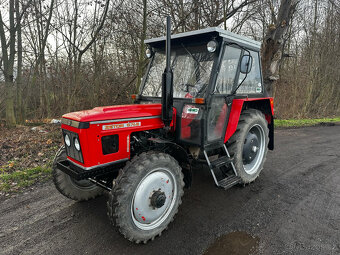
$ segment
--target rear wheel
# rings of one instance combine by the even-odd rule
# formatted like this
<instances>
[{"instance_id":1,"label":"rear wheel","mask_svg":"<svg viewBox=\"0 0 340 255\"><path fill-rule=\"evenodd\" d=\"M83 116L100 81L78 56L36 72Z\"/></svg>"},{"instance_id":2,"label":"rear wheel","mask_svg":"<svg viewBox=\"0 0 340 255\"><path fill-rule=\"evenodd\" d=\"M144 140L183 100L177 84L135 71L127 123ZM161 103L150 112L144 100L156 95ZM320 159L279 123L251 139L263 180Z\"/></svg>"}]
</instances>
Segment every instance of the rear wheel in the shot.
<instances>
[{"instance_id":1,"label":"rear wheel","mask_svg":"<svg viewBox=\"0 0 340 255\"><path fill-rule=\"evenodd\" d=\"M129 240L138 243L142 242L146 243L150 239L152 240L164 230L173 219L178 210L183 192L184 183L182 171L176 160L167 154L154 152L148 152L135 157L131 162L129 162L118 177L115 183L108 202L108 215L112 223L118 227L120 232Z\"/></svg>"},{"instance_id":2,"label":"rear wheel","mask_svg":"<svg viewBox=\"0 0 340 255\"><path fill-rule=\"evenodd\" d=\"M83 201L87 200L92 199L102 194L103 194L104 190L88 180L80 180L78 181L72 178L68 175L57 168L57 162L65 160L67 159L66 153L65 146L62 146L58 151L55 157L53 164L52 177L53 175L53 181L58 191L63 195L68 198L78 201Z\"/></svg>"},{"instance_id":3,"label":"rear wheel","mask_svg":"<svg viewBox=\"0 0 340 255\"><path fill-rule=\"evenodd\" d=\"M263 167L268 149L268 125L262 112L254 109L250 109L242 112L237 129L233 136L228 140L227 146L230 153L234 158L234 163L238 176L242 179L243 183L248 183L254 181L259 175Z\"/></svg>"}]
</instances>

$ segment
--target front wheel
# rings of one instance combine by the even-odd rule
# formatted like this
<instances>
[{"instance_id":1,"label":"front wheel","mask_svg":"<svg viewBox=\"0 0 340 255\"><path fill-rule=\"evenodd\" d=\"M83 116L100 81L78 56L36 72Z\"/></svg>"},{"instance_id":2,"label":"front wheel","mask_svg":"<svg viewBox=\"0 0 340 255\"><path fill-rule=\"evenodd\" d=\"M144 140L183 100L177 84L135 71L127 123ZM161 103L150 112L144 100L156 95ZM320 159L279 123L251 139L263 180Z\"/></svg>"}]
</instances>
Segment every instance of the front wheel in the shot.
<instances>
[{"instance_id":1,"label":"front wheel","mask_svg":"<svg viewBox=\"0 0 340 255\"><path fill-rule=\"evenodd\" d=\"M243 183L249 183L255 180L259 175L263 167L268 149L268 144L269 140L268 135L269 132L268 125L263 113L254 109L250 109L242 112L237 129L233 136L228 140L227 146L230 153L234 158L234 164L238 175L241 179Z\"/></svg>"},{"instance_id":2,"label":"front wheel","mask_svg":"<svg viewBox=\"0 0 340 255\"><path fill-rule=\"evenodd\" d=\"M53 181L57 190L64 196L73 200L80 201L85 201L96 197L103 194L104 190L100 187L93 183L88 180L81 180L77 181L62 171L57 167L57 162L63 161L67 159L66 153L65 146L62 146L56 154L53 164L53 168L52 173Z\"/></svg>"},{"instance_id":3,"label":"front wheel","mask_svg":"<svg viewBox=\"0 0 340 255\"><path fill-rule=\"evenodd\" d=\"M145 243L149 240L152 240L164 230L173 219L178 210L183 192L184 183L182 171L176 160L168 154L155 152L148 152L136 157L129 163L125 167L117 178L114 187L111 192L108 203L108 215L112 223L118 227L120 232L129 240L138 243L142 242Z\"/></svg>"}]
</instances>

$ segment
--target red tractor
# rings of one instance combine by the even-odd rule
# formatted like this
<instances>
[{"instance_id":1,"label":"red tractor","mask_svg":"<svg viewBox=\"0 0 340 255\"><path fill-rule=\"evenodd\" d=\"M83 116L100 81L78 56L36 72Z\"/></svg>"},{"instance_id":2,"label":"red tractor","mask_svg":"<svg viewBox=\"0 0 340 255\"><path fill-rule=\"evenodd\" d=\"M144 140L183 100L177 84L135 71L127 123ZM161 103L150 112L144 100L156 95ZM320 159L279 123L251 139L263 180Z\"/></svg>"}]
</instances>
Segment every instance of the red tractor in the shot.
<instances>
[{"instance_id":1,"label":"red tractor","mask_svg":"<svg viewBox=\"0 0 340 255\"><path fill-rule=\"evenodd\" d=\"M173 219L180 205L184 187L191 185L193 162L206 163L211 172L215 186L226 189L238 184L250 183L258 177L263 167L268 149L273 149L273 98L268 97L263 85L260 57L260 43L239 35L217 28L209 28L170 36L170 18L167 18L167 36L144 41L148 46L146 53L150 61L140 87L140 93L133 96L135 104L100 107L89 110L70 113L63 115L61 126L65 144L58 152L54 161L53 178L56 188L65 196L78 202L94 198L102 194L105 190L109 191L108 208L108 215L111 221L128 240L138 243L152 240L164 230Z\"/></svg>"}]
</instances>

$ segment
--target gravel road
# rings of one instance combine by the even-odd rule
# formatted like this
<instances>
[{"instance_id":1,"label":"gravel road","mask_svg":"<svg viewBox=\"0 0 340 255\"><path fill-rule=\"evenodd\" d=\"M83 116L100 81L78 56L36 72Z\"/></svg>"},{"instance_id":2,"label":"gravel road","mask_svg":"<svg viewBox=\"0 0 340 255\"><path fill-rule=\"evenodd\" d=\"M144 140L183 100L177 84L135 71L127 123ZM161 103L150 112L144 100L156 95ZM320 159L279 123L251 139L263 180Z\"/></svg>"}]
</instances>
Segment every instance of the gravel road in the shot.
<instances>
[{"instance_id":1,"label":"gravel road","mask_svg":"<svg viewBox=\"0 0 340 255\"><path fill-rule=\"evenodd\" d=\"M106 196L89 202L77 203L65 198L57 192L51 182L38 186L33 190L8 199L0 198L0 254L167 254L202 254L211 245L210 251L217 245L216 254L247 254L251 252L257 254L340 254L340 125L279 130L276 131L276 150L268 153L264 169L257 181L244 187L237 186L226 191L215 188L213 181L207 168L199 166L195 171L193 187L185 192L183 203L175 220L159 239L144 245L133 244L123 238L109 223L106 213ZM225 242L215 242L220 236L225 237ZM223 248L225 253L218 252L218 248ZM249 239L252 244L249 249Z\"/></svg>"}]
</instances>

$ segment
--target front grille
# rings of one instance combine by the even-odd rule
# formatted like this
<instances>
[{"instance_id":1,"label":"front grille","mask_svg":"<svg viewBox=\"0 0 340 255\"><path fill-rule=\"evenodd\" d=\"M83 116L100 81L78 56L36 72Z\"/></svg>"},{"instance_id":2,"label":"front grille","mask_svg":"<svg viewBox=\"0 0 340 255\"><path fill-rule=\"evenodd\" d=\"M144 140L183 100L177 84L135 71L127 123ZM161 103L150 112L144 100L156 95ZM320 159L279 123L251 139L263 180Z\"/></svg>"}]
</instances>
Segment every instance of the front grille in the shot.
<instances>
[{"instance_id":1,"label":"front grille","mask_svg":"<svg viewBox=\"0 0 340 255\"><path fill-rule=\"evenodd\" d=\"M65 145L67 156L68 156L82 163L84 163L83 160L83 158L81 150L82 149L80 146L80 151L76 150L75 146L74 145L74 141L76 137L80 143L80 141L77 133L76 133L66 130L63 129L63 134L64 140L65 142L65 135L67 134L70 138L71 143L70 146Z\"/></svg>"}]
</instances>

